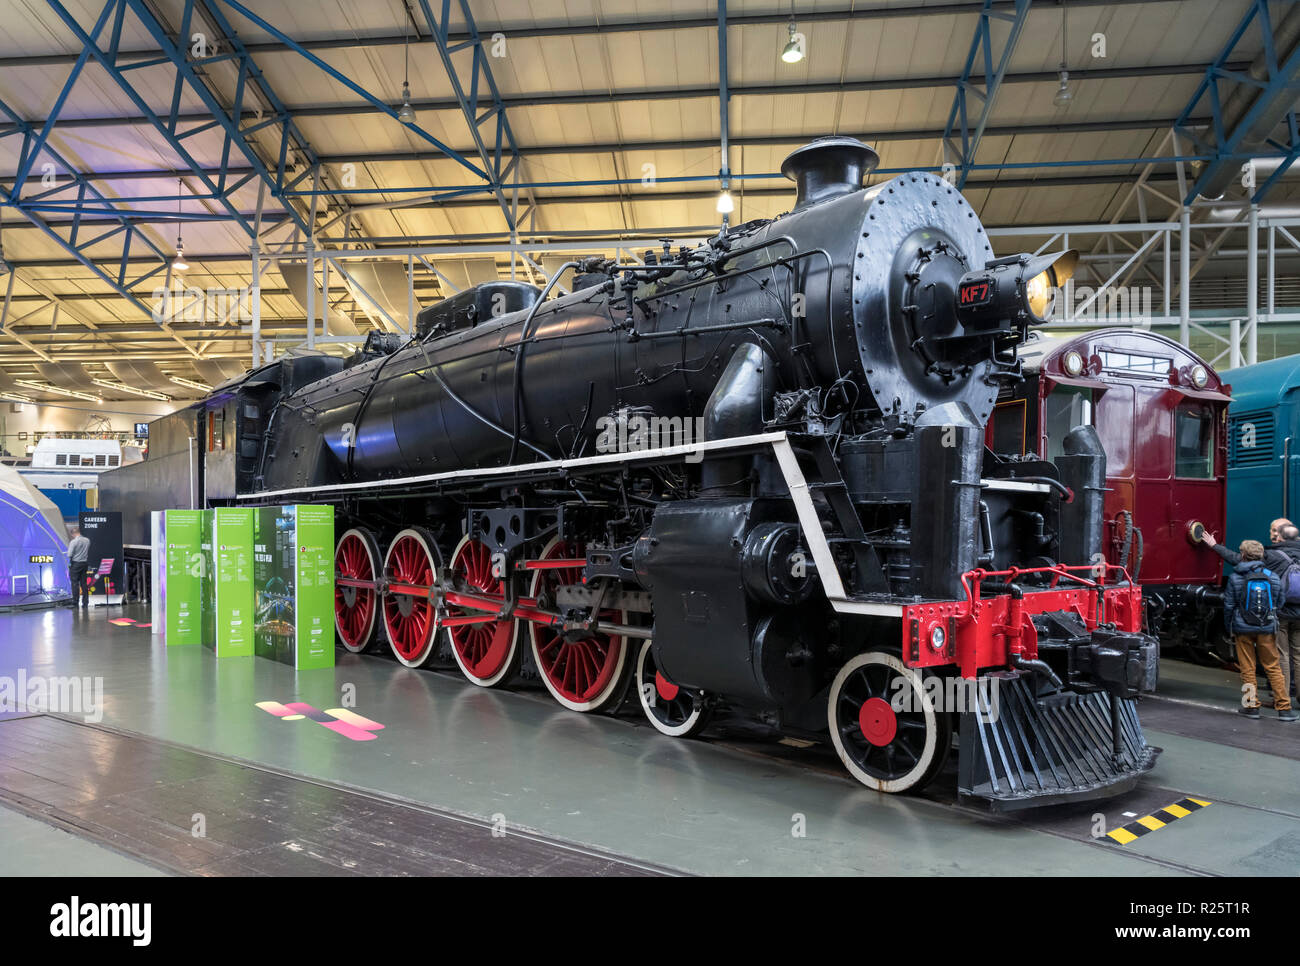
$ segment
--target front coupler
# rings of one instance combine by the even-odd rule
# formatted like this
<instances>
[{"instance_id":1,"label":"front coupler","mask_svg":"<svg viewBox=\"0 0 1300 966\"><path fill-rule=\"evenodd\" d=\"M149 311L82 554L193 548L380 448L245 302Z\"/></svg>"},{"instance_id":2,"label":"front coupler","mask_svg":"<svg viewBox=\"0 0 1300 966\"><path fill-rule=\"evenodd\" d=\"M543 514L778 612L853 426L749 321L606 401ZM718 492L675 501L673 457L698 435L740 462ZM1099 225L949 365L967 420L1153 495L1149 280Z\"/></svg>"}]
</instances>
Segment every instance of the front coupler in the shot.
<instances>
[{"instance_id":1,"label":"front coupler","mask_svg":"<svg viewBox=\"0 0 1300 966\"><path fill-rule=\"evenodd\" d=\"M959 793L1001 811L1116 795L1130 789L1154 763L1161 750L1147 743L1138 719L1136 697L1154 690L1158 677L1159 641L1140 631L1141 591L1128 582L1107 584L1060 567L1006 573L971 572L963 578L969 592L965 600L917 604L904 608L904 656L911 667L954 665L962 676L975 682L975 700L956 710L959 729ZM1008 578L991 587L995 577Z\"/></svg>"}]
</instances>

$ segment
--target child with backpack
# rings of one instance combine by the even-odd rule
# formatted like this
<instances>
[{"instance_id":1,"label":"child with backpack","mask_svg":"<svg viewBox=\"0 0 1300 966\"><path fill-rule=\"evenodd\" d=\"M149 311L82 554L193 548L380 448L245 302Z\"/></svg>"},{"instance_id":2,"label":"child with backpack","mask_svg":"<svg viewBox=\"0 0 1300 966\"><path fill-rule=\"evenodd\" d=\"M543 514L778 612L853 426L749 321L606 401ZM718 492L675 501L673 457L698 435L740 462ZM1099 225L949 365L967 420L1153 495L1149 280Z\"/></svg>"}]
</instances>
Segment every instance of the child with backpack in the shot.
<instances>
[{"instance_id":1,"label":"child with backpack","mask_svg":"<svg viewBox=\"0 0 1300 966\"><path fill-rule=\"evenodd\" d=\"M1260 715L1260 705L1257 693L1256 660L1262 665L1274 696L1274 705L1280 721L1295 722L1298 716L1292 709L1280 666L1276 641L1278 609L1286 604L1284 589L1278 575L1264 567L1264 547L1259 541L1247 540L1240 544L1240 559L1228 581L1224 597L1224 619L1228 632L1234 636L1242 683L1242 705L1238 713L1257 719Z\"/></svg>"}]
</instances>

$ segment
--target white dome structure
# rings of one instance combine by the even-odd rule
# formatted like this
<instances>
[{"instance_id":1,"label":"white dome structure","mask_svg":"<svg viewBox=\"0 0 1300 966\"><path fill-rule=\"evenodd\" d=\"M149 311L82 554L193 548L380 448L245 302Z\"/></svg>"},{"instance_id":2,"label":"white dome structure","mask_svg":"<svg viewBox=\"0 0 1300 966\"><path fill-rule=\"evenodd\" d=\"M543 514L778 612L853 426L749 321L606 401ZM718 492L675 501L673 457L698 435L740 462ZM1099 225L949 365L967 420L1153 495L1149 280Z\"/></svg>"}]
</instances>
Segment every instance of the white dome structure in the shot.
<instances>
[{"instance_id":1,"label":"white dome structure","mask_svg":"<svg viewBox=\"0 0 1300 966\"><path fill-rule=\"evenodd\" d=\"M53 605L71 596L68 571L67 550L68 537L61 513L54 503L11 467L0 465L0 609L21 608Z\"/></svg>"}]
</instances>

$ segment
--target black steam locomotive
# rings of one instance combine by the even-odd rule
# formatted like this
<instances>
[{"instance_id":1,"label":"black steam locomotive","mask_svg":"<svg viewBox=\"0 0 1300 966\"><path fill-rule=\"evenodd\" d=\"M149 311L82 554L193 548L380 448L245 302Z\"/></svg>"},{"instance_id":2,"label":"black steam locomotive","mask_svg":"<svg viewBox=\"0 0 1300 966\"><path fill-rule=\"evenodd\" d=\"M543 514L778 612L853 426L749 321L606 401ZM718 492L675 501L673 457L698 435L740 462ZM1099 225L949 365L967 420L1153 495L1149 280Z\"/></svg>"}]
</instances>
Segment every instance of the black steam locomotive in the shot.
<instances>
[{"instance_id":1,"label":"black steam locomotive","mask_svg":"<svg viewBox=\"0 0 1300 966\"><path fill-rule=\"evenodd\" d=\"M1058 459L1002 458L984 448L985 426L1003 387L1022 379L1016 346L1051 313L1054 289L1072 273L1076 253L995 258L976 213L949 183L917 172L862 190L878 155L859 141L835 136L793 151L781 169L799 188L791 213L724 229L703 246L646 252L643 265L584 259L568 296L517 283L489 282L423 310L413 338L399 345L376 335L352 359L290 355L223 386L201 406L222 445L209 452L203 490L210 503L331 502L338 510L336 623L341 647L361 652L384 636L401 663L420 667L447 650L470 682L492 688L533 672L562 706L587 713L616 708L632 686L652 726L669 736L696 734L719 705L742 707L795 737L828 737L848 770L867 786L892 793L921 788L943 767L957 734L959 791L1006 808L1114 793L1130 787L1158 755L1141 732L1134 699L1157 681L1158 644L1141 631L1141 590L1102 556L1105 455L1091 426L1072 430Z\"/></svg>"}]
</instances>

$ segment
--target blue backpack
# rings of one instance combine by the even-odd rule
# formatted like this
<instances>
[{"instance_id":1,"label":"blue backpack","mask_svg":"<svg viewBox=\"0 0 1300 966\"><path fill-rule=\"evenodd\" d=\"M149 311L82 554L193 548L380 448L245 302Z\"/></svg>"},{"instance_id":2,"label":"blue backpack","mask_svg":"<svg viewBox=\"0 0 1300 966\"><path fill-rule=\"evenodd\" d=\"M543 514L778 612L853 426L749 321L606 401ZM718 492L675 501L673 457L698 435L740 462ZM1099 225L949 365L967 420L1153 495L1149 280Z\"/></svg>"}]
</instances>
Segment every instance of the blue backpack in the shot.
<instances>
[{"instance_id":1,"label":"blue backpack","mask_svg":"<svg viewBox=\"0 0 1300 966\"><path fill-rule=\"evenodd\" d=\"M1300 561L1291 556L1292 561L1281 576L1281 582L1286 602L1280 611L1281 616L1290 619L1300 619Z\"/></svg>"},{"instance_id":2,"label":"blue backpack","mask_svg":"<svg viewBox=\"0 0 1300 966\"><path fill-rule=\"evenodd\" d=\"M1257 574L1247 578L1242 602L1240 606L1240 611L1243 623L1249 626L1264 628L1272 625L1275 617L1275 605L1269 579L1271 572L1264 568Z\"/></svg>"}]
</instances>

